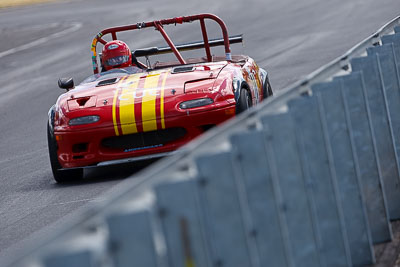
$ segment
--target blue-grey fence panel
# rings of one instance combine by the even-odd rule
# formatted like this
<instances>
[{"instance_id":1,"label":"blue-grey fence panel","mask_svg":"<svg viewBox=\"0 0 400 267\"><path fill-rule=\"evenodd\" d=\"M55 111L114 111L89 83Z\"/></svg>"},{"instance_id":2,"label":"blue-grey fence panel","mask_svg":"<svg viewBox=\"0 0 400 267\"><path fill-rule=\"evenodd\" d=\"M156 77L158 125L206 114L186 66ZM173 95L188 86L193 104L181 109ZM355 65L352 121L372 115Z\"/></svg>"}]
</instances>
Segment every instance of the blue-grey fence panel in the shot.
<instances>
[{"instance_id":1,"label":"blue-grey fence panel","mask_svg":"<svg viewBox=\"0 0 400 267\"><path fill-rule=\"evenodd\" d=\"M57 253L49 255L43 258L43 266L46 267L72 267L70 266L79 267L94 267L97 265L96 264L93 260L93 254L91 251L87 250L81 250L79 251L73 252Z\"/></svg>"},{"instance_id":2,"label":"blue-grey fence panel","mask_svg":"<svg viewBox=\"0 0 400 267\"><path fill-rule=\"evenodd\" d=\"M249 229L245 229L242 206L244 203L239 198L238 190L233 169L232 156L230 152L225 152L217 154L198 157L195 161L197 165L199 176L201 180L199 194L203 209L206 227L209 243L211 250L210 254L214 265L219 266L241 267L244 266L254 266L250 256L249 247ZM249 208L245 207L246 211Z\"/></svg>"},{"instance_id":3,"label":"blue-grey fence panel","mask_svg":"<svg viewBox=\"0 0 400 267\"><path fill-rule=\"evenodd\" d=\"M383 83L388 105L389 114L393 132L393 137L395 148L396 157L398 160L398 156L400 152L400 88L398 72L398 64L395 58L394 49L394 44L386 44L382 46L372 47L367 49L368 55L378 54L379 62L381 67ZM399 165L397 162L397 167L399 170Z\"/></svg>"},{"instance_id":4,"label":"blue-grey fence panel","mask_svg":"<svg viewBox=\"0 0 400 267\"><path fill-rule=\"evenodd\" d=\"M312 188L311 194L316 208L316 224L319 230L321 237L321 260L328 266L351 266L351 261L347 238L344 225L342 210L338 198L337 187L332 166L330 152L325 141L325 135L322 126L316 97L303 97L289 101L289 110L293 117L298 130L297 135L299 139L300 153L305 174L304 174Z\"/></svg>"},{"instance_id":5,"label":"blue-grey fence panel","mask_svg":"<svg viewBox=\"0 0 400 267\"><path fill-rule=\"evenodd\" d=\"M395 60L397 67L397 74L399 78L400 76L400 33L396 33L398 34L388 35L386 35L382 37L382 43L385 44L393 44L393 51L395 56Z\"/></svg>"},{"instance_id":6,"label":"blue-grey fence panel","mask_svg":"<svg viewBox=\"0 0 400 267\"><path fill-rule=\"evenodd\" d=\"M400 33L400 26L396 26L395 28L394 26L394 30L396 33Z\"/></svg>"},{"instance_id":7,"label":"blue-grey fence panel","mask_svg":"<svg viewBox=\"0 0 400 267\"><path fill-rule=\"evenodd\" d=\"M381 40L382 42L382 44L390 44L388 43L399 44L400 42L400 33L395 33L397 34L386 35L382 36Z\"/></svg>"},{"instance_id":8,"label":"blue-grey fence panel","mask_svg":"<svg viewBox=\"0 0 400 267\"><path fill-rule=\"evenodd\" d=\"M351 128L348 108L343 100L343 91L340 80L335 80L331 82L312 85L312 90L320 102L321 114L326 122L326 127L328 135L328 141L331 148L339 192L349 244L351 255L352 263L357 266L371 264L375 261L370 231L366 215L362 190L360 183L360 174L353 141L350 135Z\"/></svg>"},{"instance_id":9,"label":"blue-grey fence panel","mask_svg":"<svg viewBox=\"0 0 400 267\"><path fill-rule=\"evenodd\" d=\"M318 248L318 243L320 239L318 228L314 226L315 207L308 197L308 192L302 170L301 164L293 121L289 114L272 115L263 117L262 122L266 131L266 150L268 154L268 159L273 179L277 186L276 192L284 213L284 224L288 229L289 239L291 244L290 251L295 262L295 266L322 266Z\"/></svg>"},{"instance_id":10,"label":"blue-grey fence panel","mask_svg":"<svg viewBox=\"0 0 400 267\"><path fill-rule=\"evenodd\" d=\"M389 219L400 219L400 183L397 157L394 146L392 130L386 97L386 93L383 87L383 83L381 75L381 70L378 55L375 54L367 57L355 58L351 60L352 69L355 71L363 71L366 91L369 106L377 150L377 156L382 172L381 171L389 212Z\"/></svg>"},{"instance_id":11,"label":"blue-grey fence panel","mask_svg":"<svg viewBox=\"0 0 400 267\"><path fill-rule=\"evenodd\" d=\"M233 156L237 159L236 163L239 173L237 173L238 179L241 179L246 191L246 198L250 212L251 220L260 261L260 266L274 266L279 267L289 266L289 262L286 255L288 253L287 248L289 242L283 232L280 214L284 211L279 210L275 192L274 191L274 186L268 165L264 142L264 134L259 131L254 131L234 135L230 138L233 148Z\"/></svg>"},{"instance_id":12,"label":"blue-grey fence panel","mask_svg":"<svg viewBox=\"0 0 400 267\"><path fill-rule=\"evenodd\" d=\"M364 86L362 72L354 72L349 75L338 77L334 80L342 81L343 98L348 110L350 122L352 140L354 141L355 152L360 172L361 183L367 214L369 225L371 232L373 243L379 243L391 240L392 236L391 226L389 220L386 202L386 197L383 188L380 169L376 156L376 147L372 130L372 123L370 119L370 113Z\"/></svg>"},{"instance_id":13,"label":"blue-grey fence panel","mask_svg":"<svg viewBox=\"0 0 400 267\"><path fill-rule=\"evenodd\" d=\"M109 231L109 240L113 262L115 267L132 266L142 266L157 267L157 255L155 250L150 213L149 211L138 211L140 212L124 213L118 213L110 215L106 220Z\"/></svg>"},{"instance_id":14,"label":"blue-grey fence panel","mask_svg":"<svg viewBox=\"0 0 400 267\"><path fill-rule=\"evenodd\" d=\"M207 250L207 241L204 235L204 226L201 221L201 217L198 200L198 194L196 184L199 180L194 179L186 181L157 185L154 189L157 197L157 205L159 212L163 231L167 247L167 258L170 267L207 266L212 266Z\"/></svg>"}]
</instances>

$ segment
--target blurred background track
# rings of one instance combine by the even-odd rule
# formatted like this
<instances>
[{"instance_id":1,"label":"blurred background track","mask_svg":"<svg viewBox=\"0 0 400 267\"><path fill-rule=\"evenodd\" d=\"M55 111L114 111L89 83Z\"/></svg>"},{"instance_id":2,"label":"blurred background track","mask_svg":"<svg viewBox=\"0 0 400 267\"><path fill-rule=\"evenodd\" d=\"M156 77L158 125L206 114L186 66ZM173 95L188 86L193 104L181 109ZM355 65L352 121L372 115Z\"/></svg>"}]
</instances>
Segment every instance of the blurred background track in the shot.
<instances>
[{"instance_id":1,"label":"blurred background track","mask_svg":"<svg viewBox=\"0 0 400 267\"><path fill-rule=\"evenodd\" d=\"M57 86L58 77L72 76L77 84L91 73L90 43L93 37L101 30L107 27L206 12L220 16L227 24L230 35L244 33L245 46L233 46L233 53L247 54L254 58L259 65L268 70L273 88L278 90L292 83L340 55L375 31L385 23L399 14L400 0L355 0L351 1L293 0L260 0L238 1L234 0L216 1L140 1L122 0L115 2L108 0L62 0L54 2L0 9L0 184L0 260L18 252L24 243L44 235L51 229L58 226L66 216L74 216L74 211L91 202L102 201L103 193L110 190L118 190L118 182L138 171L143 166L123 166L87 172L85 180L77 184L58 185L53 181L47 153L46 128L48 110L62 92ZM191 27L177 28L170 26L165 29L176 43L201 40L197 24ZM133 36L124 36L132 49L153 46L157 40L152 30ZM8 1L1 0L0 7ZM218 36L216 32L209 37Z\"/></svg>"}]
</instances>

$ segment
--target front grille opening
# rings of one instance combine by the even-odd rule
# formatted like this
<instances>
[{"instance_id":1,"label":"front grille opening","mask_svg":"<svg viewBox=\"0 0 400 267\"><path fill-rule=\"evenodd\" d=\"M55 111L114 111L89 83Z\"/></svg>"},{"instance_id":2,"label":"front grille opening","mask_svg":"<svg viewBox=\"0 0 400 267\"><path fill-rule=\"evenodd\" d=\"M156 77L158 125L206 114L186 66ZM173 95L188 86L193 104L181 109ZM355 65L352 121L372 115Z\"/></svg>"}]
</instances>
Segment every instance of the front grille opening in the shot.
<instances>
[{"instance_id":1,"label":"front grille opening","mask_svg":"<svg viewBox=\"0 0 400 267\"><path fill-rule=\"evenodd\" d=\"M177 127L175 128L170 128L162 130L153 131L147 132L142 132L128 135L118 136L103 139L101 143L103 147L113 149L135 149L155 147L166 144L171 142L176 141L182 138L186 135L186 128Z\"/></svg>"},{"instance_id":2,"label":"front grille opening","mask_svg":"<svg viewBox=\"0 0 400 267\"><path fill-rule=\"evenodd\" d=\"M84 97L76 99L76 103L77 102L79 106L83 107L88 101L90 98L91 97Z\"/></svg>"},{"instance_id":3,"label":"front grille opening","mask_svg":"<svg viewBox=\"0 0 400 267\"><path fill-rule=\"evenodd\" d=\"M78 156L73 156L74 161L76 159L82 159L85 157L82 155Z\"/></svg>"},{"instance_id":4,"label":"front grille opening","mask_svg":"<svg viewBox=\"0 0 400 267\"><path fill-rule=\"evenodd\" d=\"M72 152L74 153L78 153L87 152L88 148L88 143L77 143L79 144L74 144L72 147Z\"/></svg>"}]
</instances>

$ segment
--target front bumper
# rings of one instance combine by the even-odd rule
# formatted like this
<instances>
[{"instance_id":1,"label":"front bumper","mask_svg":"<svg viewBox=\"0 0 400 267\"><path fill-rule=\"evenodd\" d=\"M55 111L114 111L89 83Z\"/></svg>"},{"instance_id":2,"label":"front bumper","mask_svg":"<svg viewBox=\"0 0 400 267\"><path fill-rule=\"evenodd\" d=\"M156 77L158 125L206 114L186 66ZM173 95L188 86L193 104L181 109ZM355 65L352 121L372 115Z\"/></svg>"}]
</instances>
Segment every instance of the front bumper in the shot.
<instances>
[{"instance_id":1,"label":"front bumper","mask_svg":"<svg viewBox=\"0 0 400 267\"><path fill-rule=\"evenodd\" d=\"M162 144L135 149L112 149L104 146L102 140L116 136L114 127L92 129L64 131L63 132L55 130L54 134L56 137L58 148L57 155L60 163L63 169L96 167L117 164L162 157L169 155L178 148L192 140L201 134L211 125L217 125L234 116L235 104L223 108L211 110L203 112L189 114L165 119L165 124L166 128L171 128L180 127L186 129L186 134L182 137L176 140Z\"/></svg>"},{"instance_id":2,"label":"front bumper","mask_svg":"<svg viewBox=\"0 0 400 267\"><path fill-rule=\"evenodd\" d=\"M62 169L60 170L83 169L89 169L93 168L110 166L122 164L132 163L140 161L152 160L161 158L178 154L178 153L177 149L176 151L153 154L142 156L113 160L108 161L100 162L94 165L79 167Z\"/></svg>"}]
</instances>

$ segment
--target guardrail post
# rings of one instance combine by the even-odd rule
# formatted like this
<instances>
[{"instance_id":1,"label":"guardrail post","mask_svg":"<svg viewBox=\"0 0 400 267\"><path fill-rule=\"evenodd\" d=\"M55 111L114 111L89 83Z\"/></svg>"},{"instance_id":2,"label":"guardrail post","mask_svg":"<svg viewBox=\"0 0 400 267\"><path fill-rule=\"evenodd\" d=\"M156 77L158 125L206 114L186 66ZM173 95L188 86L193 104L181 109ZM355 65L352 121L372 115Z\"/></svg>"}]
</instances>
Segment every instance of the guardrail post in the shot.
<instances>
[{"instance_id":1,"label":"guardrail post","mask_svg":"<svg viewBox=\"0 0 400 267\"><path fill-rule=\"evenodd\" d=\"M304 180L300 158L298 152L296 139L293 122L289 114L280 114L276 115L266 116L261 118L265 130L263 140L257 141L251 138L248 139L249 147L247 154L254 150L256 146L261 147L266 158L264 170L266 168L270 170L271 182L273 183L276 201L278 202L282 216L281 222L289 242L288 252L295 266L322 266L318 246L318 242L320 239L319 233L314 226L313 219L315 213L307 195L308 191L307 186ZM257 158L257 154L253 154L253 158ZM242 142L238 138L237 143Z\"/></svg>"},{"instance_id":2,"label":"guardrail post","mask_svg":"<svg viewBox=\"0 0 400 267\"><path fill-rule=\"evenodd\" d=\"M400 77L400 33L395 34L382 36L382 41L383 45L388 44L393 44L393 47L394 59L397 69L397 76Z\"/></svg>"},{"instance_id":3,"label":"guardrail post","mask_svg":"<svg viewBox=\"0 0 400 267\"><path fill-rule=\"evenodd\" d=\"M195 179L191 180L167 183L159 185L154 188L157 196L157 205L164 235L167 247L167 258L170 267L187 267L202 266L209 267L213 266L207 247L207 237L205 236L204 219L200 211L200 206L197 185L199 180Z\"/></svg>"},{"instance_id":4,"label":"guardrail post","mask_svg":"<svg viewBox=\"0 0 400 267\"><path fill-rule=\"evenodd\" d=\"M341 84L345 106L347 106L351 129L351 137L354 142L356 158L359 166L362 189L368 218L369 226L371 230L372 239L374 244L392 240L392 234L386 202L386 198L381 177L381 173L378 161L376 157L376 146L372 129L372 125L368 103L364 85L362 72L353 72L352 74L335 78L336 81L341 81Z\"/></svg>"},{"instance_id":5,"label":"guardrail post","mask_svg":"<svg viewBox=\"0 0 400 267\"><path fill-rule=\"evenodd\" d=\"M386 44L382 46L373 47L367 48L368 55L377 54L381 68L381 74L382 78L387 101L390 119L393 131L393 137L395 148L396 157L398 160L398 156L400 152L400 89L398 68L398 64L395 59L394 48L393 44ZM396 166L399 166L398 162Z\"/></svg>"},{"instance_id":6,"label":"guardrail post","mask_svg":"<svg viewBox=\"0 0 400 267\"><path fill-rule=\"evenodd\" d=\"M289 101L289 110L293 117L298 131L297 135L299 139L300 149L300 154L305 175L309 180L312 185L312 190L311 194L316 208L316 224L320 232L321 238L321 246L322 261L328 266L351 266L350 254L346 232L344 225L342 210L337 189L337 184L332 162L332 156L325 139L326 139L316 97L303 97Z\"/></svg>"},{"instance_id":7,"label":"guardrail post","mask_svg":"<svg viewBox=\"0 0 400 267\"><path fill-rule=\"evenodd\" d=\"M282 267L287 266L292 266L290 256L288 251L289 241L287 237L284 233L281 216L283 211L279 208L279 204L276 196L273 179L271 175L268 167L264 144L264 134L259 131L253 131L233 135L230 139L233 147L233 155L236 167L235 176L240 179L246 191L245 200L248 206L251 219L251 231L254 236L257 247L259 252L260 266Z\"/></svg>"},{"instance_id":8,"label":"guardrail post","mask_svg":"<svg viewBox=\"0 0 400 267\"><path fill-rule=\"evenodd\" d=\"M344 101L344 95L340 80L336 80L331 82L316 84L311 87L314 94L317 96L320 108L321 115L326 123L327 142L332 153L338 187L338 192L340 197L351 255L352 263L357 266L369 264L373 264L375 260L372 244L370 231L366 215L363 196L360 181L360 172L355 152L354 143L350 135L351 128L348 108Z\"/></svg>"},{"instance_id":9,"label":"guardrail post","mask_svg":"<svg viewBox=\"0 0 400 267\"><path fill-rule=\"evenodd\" d=\"M363 71L366 91L374 134L377 150L377 156L381 169L382 178L388 206L389 214L389 218L393 220L400 218L400 182L397 156L393 140L393 133L388 108L385 90L383 86L381 67L379 61L378 55L375 54L367 57L355 58L351 60L352 69L355 71Z\"/></svg>"},{"instance_id":10,"label":"guardrail post","mask_svg":"<svg viewBox=\"0 0 400 267\"><path fill-rule=\"evenodd\" d=\"M118 213L108 216L106 220L108 226L110 254L112 255L113 262L115 267L136 266L157 267L157 255L155 251L152 229L152 225L149 211L138 211L140 212L124 213Z\"/></svg>"},{"instance_id":11,"label":"guardrail post","mask_svg":"<svg viewBox=\"0 0 400 267\"><path fill-rule=\"evenodd\" d=\"M271 173L272 168L271 163L268 159L264 141L265 137L264 133L259 131L254 131L233 135L231 139L234 154L237 159L238 175L242 180L247 192L247 199L256 236L256 240L260 257L260 266L319 266L315 243L313 237L311 219L302 221L302 214L307 214L307 210L303 210L304 207L302 199L298 199L300 207L294 208L293 203L294 196L292 196L292 201L287 201L287 195L283 196L280 192L280 186L276 176ZM293 185L285 190L288 191L296 192L296 189L301 190ZM300 220L305 224L295 224ZM313 240L310 244L309 239Z\"/></svg>"},{"instance_id":12,"label":"guardrail post","mask_svg":"<svg viewBox=\"0 0 400 267\"><path fill-rule=\"evenodd\" d=\"M214 266L239 267L248 266L254 266L255 257L251 258L250 254L256 252L249 249L250 241L248 232L245 227L245 218L242 217L244 211L249 209L246 207L242 208L243 203L238 193L237 183L234 177L232 157L230 151L217 154L198 157L195 161L198 169L200 182L199 193L200 201L203 205L204 216L206 223L207 234L211 250L211 256Z\"/></svg>"}]
</instances>

